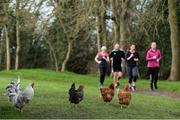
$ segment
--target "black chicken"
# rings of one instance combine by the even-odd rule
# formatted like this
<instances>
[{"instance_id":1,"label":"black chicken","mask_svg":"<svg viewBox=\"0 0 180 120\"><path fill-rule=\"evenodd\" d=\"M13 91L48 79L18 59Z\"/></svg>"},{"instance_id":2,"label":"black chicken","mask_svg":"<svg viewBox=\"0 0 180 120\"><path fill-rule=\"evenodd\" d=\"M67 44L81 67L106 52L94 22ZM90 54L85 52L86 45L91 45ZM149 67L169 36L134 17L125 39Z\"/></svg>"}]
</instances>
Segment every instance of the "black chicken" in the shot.
<instances>
[{"instance_id":1,"label":"black chicken","mask_svg":"<svg viewBox=\"0 0 180 120\"><path fill-rule=\"evenodd\" d=\"M83 100L84 94L83 90L84 88L83 84L82 86L81 84L78 89L75 88L75 84L74 82L69 90L69 99L70 103L78 104L79 103Z\"/></svg>"}]
</instances>

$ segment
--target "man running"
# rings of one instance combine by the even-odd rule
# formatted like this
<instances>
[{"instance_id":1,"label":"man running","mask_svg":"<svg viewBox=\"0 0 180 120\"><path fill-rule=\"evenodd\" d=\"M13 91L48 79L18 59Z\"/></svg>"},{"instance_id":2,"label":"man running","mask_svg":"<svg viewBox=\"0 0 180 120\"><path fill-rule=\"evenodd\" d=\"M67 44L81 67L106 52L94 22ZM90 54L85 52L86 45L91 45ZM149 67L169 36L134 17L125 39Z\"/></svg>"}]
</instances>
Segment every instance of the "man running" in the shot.
<instances>
[{"instance_id":1,"label":"man running","mask_svg":"<svg viewBox=\"0 0 180 120\"><path fill-rule=\"evenodd\" d=\"M115 44L114 48L115 49L111 52L110 57L112 61L113 76L114 82L115 87L118 88L119 86L119 82L118 81L122 76L122 69L121 65L122 59L124 62L125 58L125 54L124 51L120 50L120 45L119 44Z\"/></svg>"}]
</instances>

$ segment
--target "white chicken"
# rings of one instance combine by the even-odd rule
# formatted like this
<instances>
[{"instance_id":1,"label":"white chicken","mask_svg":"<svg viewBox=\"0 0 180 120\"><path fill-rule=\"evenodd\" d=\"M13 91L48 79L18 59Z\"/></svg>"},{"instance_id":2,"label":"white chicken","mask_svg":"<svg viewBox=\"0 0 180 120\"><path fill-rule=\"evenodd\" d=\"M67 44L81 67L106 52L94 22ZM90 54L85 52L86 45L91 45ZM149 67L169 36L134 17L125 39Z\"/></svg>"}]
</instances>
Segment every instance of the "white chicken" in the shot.
<instances>
[{"instance_id":1,"label":"white chicken","mask_svg":"<svg viewBox=\"0 0 180 120\"><path fill-rule=\"evenodd\" d=\"M12 81L8 84L6 88L8 95L9 101L17 108L22 112L22 108L24 107L27 102L28 104L30 100L31 101L34 95L34 83L33 83L29 85L22 91L20 88L20 79L18 76L18 80L17 82L13 81Z\"/></svg>"}]
</instances>

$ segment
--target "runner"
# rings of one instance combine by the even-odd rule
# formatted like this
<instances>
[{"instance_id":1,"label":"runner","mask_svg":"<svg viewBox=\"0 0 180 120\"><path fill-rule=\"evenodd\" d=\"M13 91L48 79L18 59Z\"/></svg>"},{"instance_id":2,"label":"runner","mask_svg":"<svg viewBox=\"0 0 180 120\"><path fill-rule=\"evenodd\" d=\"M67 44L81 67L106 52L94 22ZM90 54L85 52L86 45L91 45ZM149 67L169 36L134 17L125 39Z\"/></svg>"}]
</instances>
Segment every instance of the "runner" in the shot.
<instances>
[{"instance_id":1,"label":"runner","mask_svg":"<svg viewBox=\"0 0 180 120\"><path fill-rule=\"evenodd\" d=\"M109 61L109 54L105 51L108 49L104 46L102 46L101 51L102 52L100 52L96 55L95 60L99 65L100 76L99 87L102 88L104 83L106 72L107 68L107 64Z\"/></svg>"},{"instance_id":2,"label":"runner","mask_svg":"<svg viewBox=\"0 0 180 120\"><path fill-rule=\"evenodd\" d=\"M130 47L130 49L126 54L127 69L128 74L129 78L129 86L131 91L132 91L136 90L136 86L135 84L138 77L138 68L137 63L139 60L139 55L136 51L136 46L132 44Z\"/></svg>"},{"instance_id":3,"label":"runner","mask_svg":"<svg viewBox=\"0 0 180 120\"><path fill-rule=\"evenodd\" d=\"M114 49L111 53L110 56L110 60L111 58L112 62L113 76L114 84L117 89L119 85L119 81L118 83L119 80L122 76L122 69L121 64L122 60L125 60L125 53L121 50L120 49L120 45L119 44L115 44Z\"/></svg>"},{"instance_id":4,"label":"runner","mask_svg":"<svg viewBox=\"0 0 180 120\"><path fill-rule=\"evenodd\" d=\"M148 63L147 65L149 73L150 79L150 87L153 92L153 90L155 89L153 88L158 89L157 83L158 79L159 70L161 57L161 53L159 49L157 49L157 47L156 42L152 42L151 45L151 47L148 51L146 55L146 59Z\"/></svg>"}]
</instances>

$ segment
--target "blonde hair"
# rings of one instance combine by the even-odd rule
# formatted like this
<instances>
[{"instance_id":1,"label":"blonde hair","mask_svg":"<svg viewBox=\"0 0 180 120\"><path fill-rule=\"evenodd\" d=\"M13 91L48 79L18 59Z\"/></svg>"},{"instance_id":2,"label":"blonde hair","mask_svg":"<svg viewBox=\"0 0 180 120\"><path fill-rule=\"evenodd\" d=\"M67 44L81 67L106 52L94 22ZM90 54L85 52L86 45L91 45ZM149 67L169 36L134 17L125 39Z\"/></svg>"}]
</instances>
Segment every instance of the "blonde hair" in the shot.
<instances>
[{"instance_id":1,"label":"blonde hair","mask_svg":"<svg viewBox=\"0 0 180 120\"><path fill-rule=\"evenodd\" d=\"M106 46L102 46L101 49L101 51L106 51L107 50Z\"/></svg>"}]
</instances>

